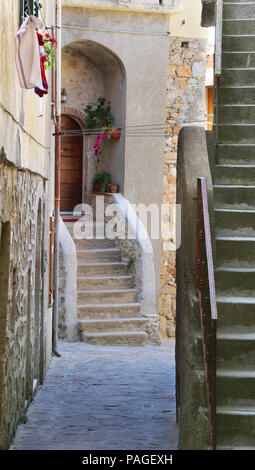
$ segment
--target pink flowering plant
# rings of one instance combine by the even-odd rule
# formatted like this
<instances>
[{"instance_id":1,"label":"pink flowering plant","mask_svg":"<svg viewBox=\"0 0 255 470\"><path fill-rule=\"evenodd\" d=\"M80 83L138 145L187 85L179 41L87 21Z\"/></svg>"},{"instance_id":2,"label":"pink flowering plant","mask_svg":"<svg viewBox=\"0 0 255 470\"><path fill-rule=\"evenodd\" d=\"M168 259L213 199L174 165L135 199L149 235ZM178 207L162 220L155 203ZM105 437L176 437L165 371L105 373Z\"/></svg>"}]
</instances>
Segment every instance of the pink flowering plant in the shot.
<instances>
[{"instance_id":1,"label":"pink flowering plant","mask_svg":"<svg viewBox=\"0 0 255 470\"><path fill-rule=\"evenodd\" d=\"M96 141L94 145L94 153L96 157L100 156L102 152L103 142L110 138L111 132L112 127L114 123L114 118L111 112L111 106L110 102L106 102L105 98L99 97L97 106L93 109L91 105L89 105L85 108L86 118L86 122L88 129L95 130L99 130L96 134Z\"/></svg>"},{"instance_id":2,"label":"pink flowering plant","mask_svg":"<svg viewBox=\"0 0 255 470\"><path fill-rule=\"evenodd\" d=\"M95 156L99 157L101 155L102 151L102 145L104 140L110 138L109 133L106 131L101 130L103 131L99 133L97 133L96 143L95 141L94 148L94 152Z\"/></svg>"}]
</instances>

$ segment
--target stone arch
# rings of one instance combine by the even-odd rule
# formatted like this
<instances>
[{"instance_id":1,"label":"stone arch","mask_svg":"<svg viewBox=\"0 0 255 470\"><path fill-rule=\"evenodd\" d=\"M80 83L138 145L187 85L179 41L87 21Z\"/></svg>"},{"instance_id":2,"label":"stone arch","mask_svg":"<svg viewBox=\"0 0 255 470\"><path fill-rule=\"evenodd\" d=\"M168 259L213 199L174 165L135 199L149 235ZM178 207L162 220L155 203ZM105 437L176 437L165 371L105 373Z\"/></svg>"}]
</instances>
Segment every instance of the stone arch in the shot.
<instances>
[{"instance_id":1,"label":"stone arch","mask_svg":"<svg viewBox=\"0 0 255 470\"><path fill-rule=\"evenodd\" d=\"M126 112L126 71L123 63L118 55L103 44L95 41L83 38L80 38L70 42L63 40L63 50L67 55L62 68L62 86L66 89L67 95L67 106L63 106L63 110L69 111L69 115L84 125L84 114L83 110L88 103L93 106L97 104L99 96L103 96L106 100L111 102L112 112L115 118L115 127L125 128ZM125 146L125 134L123 131L119 140L110 139L104 147L103 154L100 162L95 162L93 148L94 140L93 136L86 137L88 158L86 158L85 163L88 167L90 176L86 186L88 193L92 187L91 181L96 171L100 168L109 172L112 174L113 182L119 184L120 192L124 190Z\"/></svg>"}]
</instances>

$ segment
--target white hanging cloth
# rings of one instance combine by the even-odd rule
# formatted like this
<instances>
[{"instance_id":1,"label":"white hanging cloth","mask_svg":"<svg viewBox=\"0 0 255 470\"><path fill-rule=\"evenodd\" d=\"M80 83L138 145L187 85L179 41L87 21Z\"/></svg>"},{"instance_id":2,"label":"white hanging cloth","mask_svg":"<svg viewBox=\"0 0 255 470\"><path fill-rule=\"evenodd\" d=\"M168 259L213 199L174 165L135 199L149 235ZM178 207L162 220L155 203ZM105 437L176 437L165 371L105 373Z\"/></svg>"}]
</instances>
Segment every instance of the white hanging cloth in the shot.
<instances>
[{"instance_id":1,"label":"white hanging cloth","mask_svg":"<svg viewBox=\"0 0 255 470\"><path fill-rule=\"evenodd\" d=\"M16 35L14 39L15 43L15 51L16 49L15 58L16 65L21 87L27 89L37 88L44 90L42 79L39 49L36 29L42 29L43 25L41 21L36 16L30 16L25 19Z\"/></svg>"}]
</instances>

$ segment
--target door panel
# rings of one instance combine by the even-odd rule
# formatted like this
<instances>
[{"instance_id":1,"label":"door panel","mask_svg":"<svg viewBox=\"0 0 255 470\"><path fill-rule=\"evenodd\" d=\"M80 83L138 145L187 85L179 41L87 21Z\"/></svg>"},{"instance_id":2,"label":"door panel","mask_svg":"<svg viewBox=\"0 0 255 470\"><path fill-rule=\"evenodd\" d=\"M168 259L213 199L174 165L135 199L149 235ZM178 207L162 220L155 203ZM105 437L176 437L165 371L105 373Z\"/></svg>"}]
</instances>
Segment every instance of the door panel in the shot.
<instances>
[{"instance_id":1,"label":"door panel","mask_svg":"<svg viewBox=\"0 0 255 470\"><path fill-rule=\"evenodd\" d=\"M73 211L73 208L78 204L82 202L83 153L83 138L81 134L76 136L63 136L61 143L61 160L60 164L61 168L61 196L60 211ZM64 115L62 115L62 130L81 130L79 124L71 118Z\"/></svg>"}]
</instances>

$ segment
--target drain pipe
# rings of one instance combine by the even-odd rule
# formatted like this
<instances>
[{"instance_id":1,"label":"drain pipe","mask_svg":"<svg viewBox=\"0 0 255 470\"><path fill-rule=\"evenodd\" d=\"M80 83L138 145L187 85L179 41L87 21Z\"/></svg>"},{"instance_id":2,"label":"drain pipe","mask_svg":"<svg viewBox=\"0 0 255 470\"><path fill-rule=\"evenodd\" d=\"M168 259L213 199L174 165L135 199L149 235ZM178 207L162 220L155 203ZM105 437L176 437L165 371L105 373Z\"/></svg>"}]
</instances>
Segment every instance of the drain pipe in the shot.
<instances>
[{"instance_id":1,"label":"drain pipe","mask_svg":"<svg viewBox=\"0 0 255 470\"><path fill-rule=\"evenodd\" d=\"M61 49L62 51L61 42L61 21L62 17L61 4L62 0L56 0L56 45L57 49L56 54L55 85L55 108L56 112L55 131L55 232L54 255L54 296L53 315L52 350L53 355L60 357L60 355L57 350L58 342L58 303L59 297L58 293L59 281L59 228L60 206L60 169L61 147Z\"/></svg>"}]
</instances>

